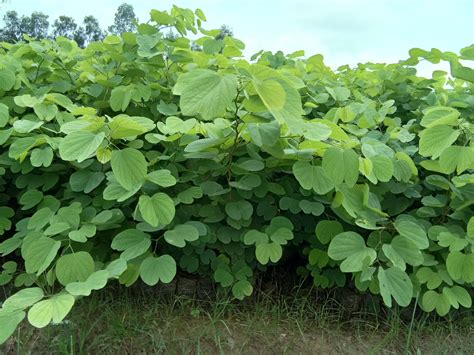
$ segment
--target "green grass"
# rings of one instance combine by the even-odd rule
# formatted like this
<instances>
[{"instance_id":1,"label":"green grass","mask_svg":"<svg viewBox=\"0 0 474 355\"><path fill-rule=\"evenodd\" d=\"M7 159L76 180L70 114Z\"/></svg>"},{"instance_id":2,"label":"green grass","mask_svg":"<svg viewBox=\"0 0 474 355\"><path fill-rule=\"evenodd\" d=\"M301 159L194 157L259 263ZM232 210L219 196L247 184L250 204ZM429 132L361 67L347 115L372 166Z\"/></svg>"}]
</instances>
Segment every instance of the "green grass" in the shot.
<instances>
[{"instance_id":1,"label":"green grass","mask_svg":"<svg viewBox=\"0 0 474 355\"><path fill-rule=\"evenodd\" d=\"M474 315L470 313L461 314L458 318L441 319L417 313L412 322L411 313L395 310L377 309L379 303L363 301L366 305L360 306L362 297L336 290L332 293L322 293L318 290L294 289L291 293L265 287L255 292L255 296L243 302L235 302L222 295L207 299L194 296L165 295L156 289L140 287L131 289L117 288L104 290L78 302L65 323L38 330L24 323L15 335L0 349L1 353L22 354L130 354L153 353L186 354L288 354L373 353L472 354L474 347Z\"/></svg>"}]
</instances>

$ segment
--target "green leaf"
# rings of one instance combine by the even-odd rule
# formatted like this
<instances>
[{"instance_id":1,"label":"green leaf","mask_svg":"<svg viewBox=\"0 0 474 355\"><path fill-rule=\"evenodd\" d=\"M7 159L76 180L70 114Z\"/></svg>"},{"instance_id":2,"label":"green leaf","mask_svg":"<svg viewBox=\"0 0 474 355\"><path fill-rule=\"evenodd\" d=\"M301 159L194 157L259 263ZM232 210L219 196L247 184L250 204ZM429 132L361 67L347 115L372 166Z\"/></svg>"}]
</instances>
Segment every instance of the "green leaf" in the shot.
<instances>
[{"instance_id":1,"label":"green leaf","mask_svg":"<svg viewBox=\"0 0 474 355\"><path fill-rule=\"evenodd\" d=\"M236 220L245 220L250 219L253 213L253 207L251 203L247 201L243 200L242 200L234 202L230 202L225 205L225 210L228 216Z\"/></svg>"},{"instance_id":2,"label":"green leaf","mask_svg":"<svg viewBox=\"0 0 474 355\"><path fill-rule=\"evenodd\" d=\"M132 97L132 90L130 87L126 86L118 86L112 90L110 98L110 107L111 107L113 111L125 111L129 105Z\"/></svg>"},{"instance_id":3,"label":"green leaf","mask_svg":"<svg viewBox=\"0 0 474 355\"><path fill-rule=\"evenodd\" d=\"M260 263L265 266L270 260L274 263L278 262L281 259L283 251L281 245L276 243L271 242L269 243L259 243L256 247L255 254L258 261Z\"/></svg>"},{"instance_id":4,"label":"green leaf","mask_svg":"<svg viewBox=\"0 0 474 355\"><path fill-rule=\"evenodd\" d=\"M176 262L171 256L167 255L163 255L159 257L149 257L142 262L140 266L140 276L145 283L150 286L154 286L160 281L164 283L170 283L176 275Z\"/></svg>"},{"instance_id":5,"label":"green leaf","mask_svg":"<svg viewBox=\"0 0 474 355\"><path fill-rule=\"evenodd\" d=\"M474 239L474 216L470 218L467 225L467 237L471 239Z\"/></svg>"},{"instance_id":6,"label":"green leaf","mask_svg":"<svg viewBox=\"0 0 474 355\"><path fill-rule=\"evenodd\" d=\"M394 224L397 231L403 236L414 243L419 249L425 249L429 247L429 242L428 238L424 229L415 223L411 221L402 219L398 219Z\"/></svg>"},{"instance_id":7,"label":"green leaf","mask_svg":"<svg viewBox=\"0 0 474 355\"><path fill-rule=\"evenodd\" d=\"M61 142L59 145L59 153L62 159L67 161L71 161L75 160L81 162L93 156L103 141L106 134L102 132L97 134L95 133L84 131L76 131L69 134L61 140Z\"/></svg>"},{"instance_id":8,"label":"green leaf","mask_svg":"<svg viewBox=\"0 0 474 355\"><path fill-rule=\"evenodd\" d=\"M156 227L159 225L166 225L170 223L173 219L175 215L175 206L173 200L167 195L163 193L157 193L151 197L144 195L140 196L138 204L139 209L142 216L145 221L152 226Z\"/></svg>"},{"instance_id":9,"label":"green leaf","mask_svg":"<svg viewBox=\"0 0 474 355\"><path fill-rule=\"evenodd\" d=\"M253 143L260 147L265 146L274 146L277 142L280 137L280 128L277 122L270 123L248 123L247 129L250 134Z\"/></svg>"},{"instance_id":10,"label":"green leaf","mask_svg":"<svg viewBox=\"0 0 474 355\"><path fill-rule=\"evenodd\" d=\"M109 271L105 270L100 270L91 274L85 281L81 282L71 282L66 285L66 291L72 295L77 296L89 296L93 290L98 290L104 288L107 283L109 276L110 276ZM122 261L122 259L117 259Z\"/></svg>"},{"instance_id":11,"label":"green leaf","mask_svg":"<svg viewBox=\"0 0 474 355\"><path fill-rule=\"evenodd\" d=\"M57 115L58 111L58 107L55 105L50 103L42 102L34 105L33 107L36 114L41 120L47 121L51 121Z\"/></svg>"},{"instance_id":12,"label":"green leaf","mask_svg":"<svg viewBox=\"0 0 474 355\"><path fill-rule=\"evenodd\" d=\"M266 243L270 240L269 239L268 235L259 231L255 230L249 230L243 237L244 244L249 245L253 245L253 244L257 245L262 243Z\"/></svg>"},{"instance_id":13,"label":"green leaf","mask_svg":"<svg viewBox=\"0 0 474 355\"><path fill-rule=\"evenodd\" d=\"M0 68L0 89L4 91L8 91L12 89L14 86L16 82L16 77L15 73L11 70L7 68Z\"/></svg>"},{"instance_id":14,"label":"green leaf","mask_svg":"<svg viewBox=\"0 0 474 355\"><path fill-rule=\"evenodd\" d=\"M94 261L90 254L84 251L79 251L74 253L64 255L59 258L56 263L56 276L59 282L64 286L72 282L80 282L84 281L93 273L95 268Z\"/></svg>"},{"instance_id":15,"label":"green leaf","mask_svg":"<svg viewBox=\"0 0 474 355\"><path fill-rule=\"evenodd\" d=\"M145 180L147 172L147 163L144 156L139 150L132 148L126 148L121 150L115 150L112 152L111 163L112 170L116 179L123 188L129 191L134 189L138 186L141 186Z\"/></svg>"},{"instance_id":16,"label":"green leaf","mask_svg":"<svg viewBox=\"0 0 474 355\"><path fill-rule=\"evenodd\" d=\"M424 127L429 128L441 125L453 125L453 126L458 124L458 118L460 115L459 111L455 109L450 107L440 106L436 106L434 107L430 107L424 110L423 113L424 115L420 123Z\"/></svg>"},{"instance_id":17,"label":"green leaf","mask_svg":"<svg viewBox=\"0 0 474 355\"><path fill-rule=\"evenodd\" d=\"M386 269L379 267L378 276L380 291L384 302L388 307L392 307L392 297L400 306L404 307L410 304L413 294L413 285L408 275L402 270L396 267L393 267Z\"/></svg>"},{"instance_id":18,"label":"green leaf","mask_svg":"<svg viewBox=\"0 0 474 355\"><path fill-rule=\"evenodd\" d=\"M294 122L300 119L302 114L301 99L298 91L294 88L277 72L265 66L255 64L250 67L250 72L253 78L252 81L256 91L264 104L270 112L280 124Z\"/></svg>"},{"instance_id":19,"label":"green leaf","mask_svg":"<svg viewBox=\"0 0 474 355\"><path fill-rule=\"evenodd\" d=\"M14 311L23 310L31 306L41 300L44 296L43 290L38 287L29 288L23 289L17 292L13 295L8 298L3 302L2 309L9 311Z\"/></svg>"},{"instance_id":20,"label":"green leaf","mask_svg":"<svg viewBox=\"0 0 474 355\"><path fill-rule=\"evenodd\" d=\"M383 182L388 182L391 178L393 176L394 168L392 161L387 156L377 155L369 158L372 161L373 171L377 179Z\"/></svg>"},{"instance_id":21,"label":"green leaf","mask_svg":"<svg viewBox=\"0 0 474 355\"><path fill-rule=\"evenodd\" d=\"M163 169L161 170L153 171L146 176L146 179L161 187L168 187L173 186L176 184L176 180L169 170Z\"/></svg>"},{"instance_id":22,"label":"green leaf","mask_svg":"<svg viewBox=\"0 0 474 355\"><path fill-rule=\"evenodd\" d=\"M143 254L148 250L151 244L150 236L143 232L136 229L128 229L123 231L116 235L112 241L111 248L115 250L122 251L121 258L125 260L130 260Z\"/></svg>"},{"instance_id":23,"label":"green leaf","mask_svg":"<svg viewBox=\"0 0 474 355\"><path fill-rule=\"evenodd\" d=\"M233 284L234 278L231 273L230 273L225 269L221 267L214 271L214 280L219 283L220 283L222 287L228 287Z\"/></svg>"},{"instance_id":24,"label":"green leaf","mask_svg":"<svg viewBox=\"0 0 474 355\"><path fill-rule=\"evenodd\" d=\"M0 309L0 325L1 323L0 332L0 344L5 343L15 331L17 327L22 321L25 317L25 312L21 311L13 311L5 309Z\"/></svg>"},{"instance_id":25,"label":"green leaf","mask_svg":"<svg viewBox=\"0 0 474 355\"><path fill-rule=\"evenodd\" d=\"M468 283L474 282L474 254L465 254L461 252L457 251L449 253L449 254L446 260L446 264L447 270L450 276L455 280L462 280Z\"/></svg>"},{"instance_id":26,"label":"green leaf","mask_svg":"<svg viewBox=\"0 0 474 355\"><path fill-rule=\"evenodd\" d=\"M444 150L453 144L457 139L460 133L460 130L455 130L449 126L445 125L440 125L434 127L423 130L419 135L420 139L419 146L419 151L422 156L429 157L431 156L434 159L438 158Z\"/></svg>"},{"instance_id":27,"label":"green leaf","mask_svg":"<svg viewBox=\"0 0 474 355\"><path fill-rule=\"evenodd\" d=\"M359 162L358 155L351 149L328 148L324 154L322 162L322 167L328 178L332 180L335 185L340 185L344 180L349 187L353 186L357 181L359 174Z\"/></svg>"},{"instance_id":28,"label":"green leaf","mask_svg":"<svg viewBox=\"0 0 474 355\"><path fill-rule=\"evenodd\" d=\"M0 128L2 128L6 126L9 120L9 107L2 103L0 103Z\"/></svg>"},{"instance_id":29,"label":"green leaf","mask_svg":"<svg viewBox=\"0 0 474 355\"><path fill-rule=\"evenodd\" d=\"M292 231L290 229L286 228L279 228L270 235L270 239L275 243L282 245L286 245L288 241L293 239L294 236Z\"/></svg>"},{"instance_id":30,"label":"green leaf","mask_svg":"<svg viewBox=\"0 0 474 355\"><path fill-rule=\"evenodd\" d=\"M164 235L166 242L177 247L184 248L187 242L196 241L199 237L199 232L194 226L186 224L180 224L182 225L177 225L171 230L165 231Z\"/></svg>"},{"instance_id":31,"label":"green leaf","mask_svg":"<svg viewBox=\"0 0 474 355\"><path fill-rule=\"evenodd\" d=\"M450 301L445 293L440 294L432 290L428 290L430 291L425 292L421 301L422 307L425 311L430 312L436 309L436 312L441 316L448 314L450 307Z\"/></svg>"},{"instance_id":32,"label":"green leaf","mask_svg":"<svg viewBox=\"0 0 474 355\"><path fill-rule=\"evenodd\" d=\"M53 150L49 147L45 147L43 148L37 148L32 151L30 159L32 166L37 167L42 167L40 166L48 167L50 166L53 160Z\"/></svg>"},{"instance_id":33,"label":"green leaf","mask_svg":"<svg viewBox=\"0 0 474 355\"><path fill-rule=\"evenodd\" d=\"M376 254L375 250L366 246L363 238L357 233L349 231L350 232L344 232L337 235L332 239L328 249L328 256L332 259L338 261L343 260L340 266L341 271L346 272L357 272L363 270L364 266L372 264L376 258Z\"/></svg>"},{"instance_id":34,"label":"green leaf","mask_svg":"<svg viewBox=\"0 0 474 355\"><path fill-rule=\"evenodd\" d=\"M232 288L232 292L234 296L235 297L240 300L243 300L246 296L250 296L253 292L253 288L249 281L245 280L239 280L234 284Z\"/></svg>"},{"instance_id":35,"label":"green leaf","mask_svg":"<svg viewBox=\"0 0 474 355\"><path fill-rule=\"evenodd\" d=\"M312 166L311 164L304 162L296 162L293 166L293 173L295 177L303 188L309 190L313 190L320 195L324 195L330 191L335 187L334 183L326 174L323 168L319 166Z\"/></svg>"},{"instance_id":36,"label":"green leaf","mask_svg":"<svg viewBox=\"0 0 474 355\"><path fill-rule=\"evenodd\" d=\"M111 138L115 139L128 138L126 137L136 136L145 133L151 129L141 124L138 120L133 117L131 117L124 115L119 115L114 118L109 124ZM152 126L153 128L153 123L151 120Z\"/></svg>"},{"instance_id":37,"label":"green leaf","mask_svg":"<svg viewBox=\"0 0 474 355\"><path fill-rule=\"evenodd\" d=\"M466 308L470 308L472 305L472 300L470 295L468 291L464 288L458 285L451 287L444 287L443 292L447 297L451 305L456 309L461 305Z\"/></svg>"},{"instance_id":38,"label":"green leaf","mask_svg":"<svg viewBox=\"0 0 474 355\"><path fill-rule=\"evenodd\" d=\"M222 74L206 69L195 69L187 73L180 75L176 84L173 90L174 94L180 95L180 107L183 114L189 116L199 115L205 120L209 120L223 115L228 107L237 96L237 79L235 75L229 74Z\"/></svg>"},{"instance_id":39,"label":"green leaf","mask_svg":"<svg viewBox=\"0 0 474 355\"><path fill-rule=\"evenodd\" d=\"M61 242L55 240L44 236L33 235L32 237L25 239L21 248L21 252L22 256L25 261L25 266L27 273L35 273L38 275L45 271L50 265L56 256L61 244Z\"/></svg>"},{"instance_id":40,"label":"green leaf","mask_svg":"<svg viewBox=\"0 0 474 355\"><path fill-rule=\"evenodd\" d=\"M326 220L322 220L316 225L315 232L316 236L320 242L324 244L328 244L335 236L343 232L343 226L337 221Z\"/></svg>"},{"instance_id":41,"label":"green leaf","mask_svg":"<svg viewBox=\"0 0 474 355\"><path fill-rule=\"evenodd\" d=\"M454 173L455 169L458 175L469 169L474 169L474 148L465 146L450 146L443 151L440 156L439 162L440 166L446 174Z\"/></svg>"},{"instance_id":42,"label":"green leaf","mask_svg":"<svg viewBox=\"0 0 474 355\"><path fill-rule=\"evenodd\" d=\"M37 328L42 328L52 322L57 324L61 322L66 316L69 312L74 304L75 299L72 295L66 294L57 294L50 298L39 302L34 305L28 312L28 320L30 324Z\"/></svg>"}]
</instances>

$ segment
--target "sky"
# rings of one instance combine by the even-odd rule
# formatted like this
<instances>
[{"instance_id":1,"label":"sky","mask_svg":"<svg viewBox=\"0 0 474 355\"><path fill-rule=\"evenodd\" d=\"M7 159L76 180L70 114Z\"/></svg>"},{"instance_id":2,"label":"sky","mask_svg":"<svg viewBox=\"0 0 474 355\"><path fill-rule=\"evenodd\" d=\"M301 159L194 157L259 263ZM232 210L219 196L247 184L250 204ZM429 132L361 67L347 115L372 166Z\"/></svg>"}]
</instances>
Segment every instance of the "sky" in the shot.
<instances>
[{"instance_id":1,"label":"sky","mask_svg":"<svg viewBox=\"0 0 474 355\"><path fill-rule=\"evenodd\" d=\"M461 48L474 43L474 0L291 0L178 0L166 1L127 0L133 6L140 21L147 22L150 9L168 10L174 5L194 9L199 8L203 10L207 18L206 29L217 28L224 24L232 28L235 37L243 40L246 44L245 55L249 56L261 49L274 51L281 50L287 54L303 48L307 56L319 53L324 55L326 63L333 67L345 64L355 65L360 62L395 62L408 56L408 49L415 47L429 49L433 47L458 53ZM103 28L113 23L114 11L124 0L10 0L0 11L14 10L21 14L29 14L33 11L41 11L49 15L51 22L60 15L70 15L80 22L84 16L92 14L98 18Z\"/></svg>"}]
</instances>

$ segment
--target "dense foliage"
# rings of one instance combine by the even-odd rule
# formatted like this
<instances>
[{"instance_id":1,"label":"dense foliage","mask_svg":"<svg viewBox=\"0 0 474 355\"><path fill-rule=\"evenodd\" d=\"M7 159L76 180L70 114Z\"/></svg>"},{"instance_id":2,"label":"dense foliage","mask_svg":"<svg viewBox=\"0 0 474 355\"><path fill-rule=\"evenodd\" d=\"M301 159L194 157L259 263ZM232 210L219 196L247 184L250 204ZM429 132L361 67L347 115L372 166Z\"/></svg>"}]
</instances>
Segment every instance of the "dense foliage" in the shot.
<instances>
[{"instance_id":1,"label":"dense foliage","mask_svg":"<svg viewBox=\"0 0 474 355\"><path fill-rule=\"evenodd\" d=\"M119 36L111 35L82 49L67 38L1 45L0 54L0 224L1 284L20 289L3 303L0 313L0 341L4 341L25 317L35 328L63 320L77 300L115 280L128 286L140 280L149 285L171 282L178 270L209 277L240 300L252 293L253 280L275 264L298 265L297 272L321 288L350 287L380 295L387 306L417 303L424 311L446 315L451 308L470 307L474 275L474 179L473 70L461 64L460 59L474 60L474 45L463 49L460 56L445 51L413 49L408 60L393 64L363 64L331 70L319 54L303 59L301 51L288 55L259 52L249 62L242 57L243 42L231 37L219 37L219 32L202 29L204 13L175 7L169 12L151 11L151 21ZM452 72L435 71L431 80L417 76L415 66L421 58L430 62L449 61ZM204 50L193 52L187 31L203 34L197 42ZM171 26L180 34L176 38L164 37L162 30Z\"/></svg>"}]
</instances>

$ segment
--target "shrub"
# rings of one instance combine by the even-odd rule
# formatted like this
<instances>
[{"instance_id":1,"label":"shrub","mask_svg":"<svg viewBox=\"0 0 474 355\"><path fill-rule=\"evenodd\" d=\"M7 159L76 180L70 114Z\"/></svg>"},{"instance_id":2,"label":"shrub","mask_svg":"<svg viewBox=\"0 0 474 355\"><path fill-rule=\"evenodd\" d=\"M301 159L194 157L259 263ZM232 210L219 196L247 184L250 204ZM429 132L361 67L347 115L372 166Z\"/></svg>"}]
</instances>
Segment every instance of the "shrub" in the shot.
<instances>
[{"instance_id":1,"label":"shrub","mask_svg":"<svg viewBox=\"0 0 474 355\"><path fill-rule=\"evenodd\" d=\"M77 299L104 287L112 279L128 286L140 280L149 285L171 282L179 269L211 278L239 300L252 293L252 280L273 265L294 263L302 276L311 276L318 288L355 286L358 290L381 295L385 304L407 306L416 299L423 310L444 315L452 308L470 307L474 268L474 231L473 70L460 64L459 59L474 59L474 47L463 48L460 57L450 52L411 50L409 59L395 64L360 64L354 68L344 66L333 72L318 54L305 59L302 52L286 55L259 51L250 62L242 57L243 42L231 37L218 38L219 32L202 30L203 13L175 7L169 12L151 11L151 23L138 25L136 34L111 35L82 49L66 38L1 45L0 53L0 188L1 255L5 257L0 283L20 290L7 299L0 310L0 341L5 341L28 313L29 323L39 328L64 319ZM437 64L441 60L450 62L452 75L436 70L431 80L417 76L415 66L421 58ZM203 51L193 51L186 32L199 30L203 36L196 41ZM161 28L172 26L181 36L164 36Z\"/></svg>"}]
</instances>

